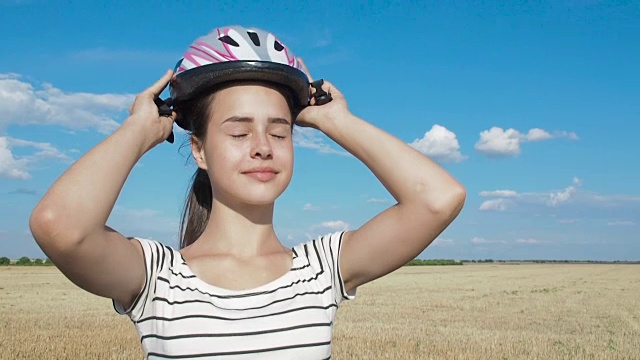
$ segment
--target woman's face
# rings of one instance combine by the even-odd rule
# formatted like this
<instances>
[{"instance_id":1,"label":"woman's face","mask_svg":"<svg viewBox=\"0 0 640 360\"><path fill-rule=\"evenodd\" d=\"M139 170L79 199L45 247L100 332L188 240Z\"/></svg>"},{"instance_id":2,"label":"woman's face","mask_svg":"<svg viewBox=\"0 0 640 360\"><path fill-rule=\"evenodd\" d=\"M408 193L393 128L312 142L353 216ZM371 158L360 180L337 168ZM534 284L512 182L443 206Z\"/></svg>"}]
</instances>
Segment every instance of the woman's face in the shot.
<instances>
[{"instance_id":1,"label":"woman's face","mask_svg":"<svg viewBox=\"0 0 640 360\"><path fill-rule=\"evenodd\" d=\"M211 107L209 122L203 146L194 153L198 166L207 170L212 183L213 194L215 199L254 205L272 204L278 196L282 194L290 182L293 168L292 122L290 109L283 95L275 89L257 84L243 84L225 88L216 92Z\"/></svg>"}]
</instances>

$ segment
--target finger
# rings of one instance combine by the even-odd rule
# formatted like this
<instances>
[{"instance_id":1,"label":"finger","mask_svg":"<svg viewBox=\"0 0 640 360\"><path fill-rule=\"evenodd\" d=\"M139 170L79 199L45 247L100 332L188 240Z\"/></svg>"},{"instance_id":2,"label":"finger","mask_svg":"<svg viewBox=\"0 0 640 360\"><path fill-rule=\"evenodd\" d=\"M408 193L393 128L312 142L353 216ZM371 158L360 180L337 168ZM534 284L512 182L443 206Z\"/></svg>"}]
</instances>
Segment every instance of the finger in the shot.
<instances>
[{"instance_id":1,"label":"finger","mask_svg":"<svg viewBox=\"0 0 640 360\"><path fill-rule=\"evenodd\" d=\"M157 81L151 86L144 91L144 93L149 93L153 95L154 97L159 96L169 83L173 75L173 70L167 70L167 72Z\"/></svg>"},{"instance_id":2,"label":"finger","mask_svg":"<svg viewBox=\"0 0 640 360\"><path fill-rule=\"evenodd\" d=\"M313 82L313 79L311 75L302 58L298 57L298 60L300 63L309 80L309 82Z\"/></svg>"},{"instance_id":3,"label":"finger","mask_svg":"<svg viewBox=\"0 0 640 360\"><path fill-rule=\"evenodd\" d=\"M341 92L330 82L326 80L323 80L324 82L322 87L324 91L325 91L332 94L334 96L336 95L343 96Z\"/></svg>"}]
</instances>

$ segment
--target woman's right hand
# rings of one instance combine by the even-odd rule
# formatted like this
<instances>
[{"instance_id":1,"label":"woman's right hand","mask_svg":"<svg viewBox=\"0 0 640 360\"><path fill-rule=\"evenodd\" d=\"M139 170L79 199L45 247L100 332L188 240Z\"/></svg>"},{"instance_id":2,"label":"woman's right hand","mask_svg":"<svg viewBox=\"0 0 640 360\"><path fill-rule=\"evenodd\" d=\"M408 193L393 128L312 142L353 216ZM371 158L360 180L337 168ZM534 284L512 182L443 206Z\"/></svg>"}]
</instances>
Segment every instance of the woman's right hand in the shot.
<instances>
[{"instance_id":1,"label":"woman's right hand","mask_svg":"<svg viewBox=\"0 0 640 360\"><path fill-rule=\"evenodd\" d=\"M169 83L174 73L172 70L168 70L157 82L136 96L135 100L130 109L130 115L123 124L123 127L139 132L142 140L144 138L145 150L149 150L167 139L171 133L176 116L174 111L171 116L160 116L157 106L153 100L159 96Z\"/></svg>"}]
</instances>

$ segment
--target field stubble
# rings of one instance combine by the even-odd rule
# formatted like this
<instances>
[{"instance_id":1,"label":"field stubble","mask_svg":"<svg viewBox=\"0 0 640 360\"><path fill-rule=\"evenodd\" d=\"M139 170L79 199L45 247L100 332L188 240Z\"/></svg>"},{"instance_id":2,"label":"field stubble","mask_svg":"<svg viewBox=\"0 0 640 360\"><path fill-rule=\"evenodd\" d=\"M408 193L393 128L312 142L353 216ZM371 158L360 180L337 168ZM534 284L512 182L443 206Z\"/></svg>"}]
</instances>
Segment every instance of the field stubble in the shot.
<instances>
[{"instance_id":1,"label":"field stubble","mask_svg":"<svg viewBox=\"0 0 640 360\"><path fill-rule=\"evenodd\" d=\"M339 359L640 359L640 265L513 264L485 264L445 267L406 267L360 288L354 301L344 303L338 313L334 336L334 358ZM0 359L141 359L142 355L135 329L127 317L115 314L108 299L99 298L77 288L52 267L9 267L0 269Z\"/></svg>"}]
</instances>

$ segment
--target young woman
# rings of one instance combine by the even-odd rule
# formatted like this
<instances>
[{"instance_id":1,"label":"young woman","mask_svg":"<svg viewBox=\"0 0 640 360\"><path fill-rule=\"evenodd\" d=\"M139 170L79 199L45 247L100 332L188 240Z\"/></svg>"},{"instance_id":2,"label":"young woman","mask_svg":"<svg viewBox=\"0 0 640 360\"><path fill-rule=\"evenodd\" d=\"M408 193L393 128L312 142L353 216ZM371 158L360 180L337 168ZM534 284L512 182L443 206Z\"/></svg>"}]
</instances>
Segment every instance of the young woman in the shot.
<instances>
[{"instance_id":1,"label":"young woman","mask_svg":"<svg viewBox=\"0 0 640 360\"><path fill-rule=\"evenodd\" d=\"M91 293L113 299L117 311L130 317L140 334L142 346L148 358L168 358L325 359L331 356L332 324L341 301L354 298L356 287L394 271L421 253L455 218L464 204L465 188L440 167L410 146L350 113L343 95L330 82L312 82L302 63L275 36L262 30L234 26L219 28L193 42L174 72L169 70L160 80L138 95L121 127L72 165L50 188L31 214L30 227L39 246L71 281ZM275 234L272 223L275 200L284 192L290 182L293 165L292 125L317 128L364 163L398 202L357 229L323 236L290 249L283 246ZM180 250L147 239L127 238L105 224L128 175L141 156L170 136L174 122L191 133L191 151L198 167L184 211ZM156 99L169 83L174 110L161 117Z\"/></svg>"}]
</instances>

